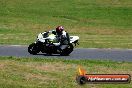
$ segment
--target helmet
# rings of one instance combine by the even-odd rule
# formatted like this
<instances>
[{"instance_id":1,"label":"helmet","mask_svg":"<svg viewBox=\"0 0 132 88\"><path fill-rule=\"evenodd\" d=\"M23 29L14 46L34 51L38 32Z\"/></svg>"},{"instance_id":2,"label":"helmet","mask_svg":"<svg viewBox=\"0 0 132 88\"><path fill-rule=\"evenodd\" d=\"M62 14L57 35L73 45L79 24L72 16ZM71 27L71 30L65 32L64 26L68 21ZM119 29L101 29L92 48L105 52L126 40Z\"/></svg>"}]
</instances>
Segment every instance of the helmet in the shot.
<instances>
[{"instance_id":1,"label":"helmet","mask_svg":"<svg viewBox=\"0 0 132 88\"><path fill-rule=\"evenodd\" d=\"M62 31L64 30L64 27L63 26L59 26L56 28L56 32L59 34L63 32Z\"/></svg>"}]
</instances>

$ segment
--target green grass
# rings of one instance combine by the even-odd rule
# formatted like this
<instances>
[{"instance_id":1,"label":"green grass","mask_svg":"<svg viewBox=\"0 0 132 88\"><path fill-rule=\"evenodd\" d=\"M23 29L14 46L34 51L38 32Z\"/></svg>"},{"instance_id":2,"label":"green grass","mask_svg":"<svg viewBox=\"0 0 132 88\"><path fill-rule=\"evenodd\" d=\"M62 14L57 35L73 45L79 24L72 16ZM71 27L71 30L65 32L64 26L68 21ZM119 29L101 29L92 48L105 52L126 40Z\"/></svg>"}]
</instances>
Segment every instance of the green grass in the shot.
<instances>
[{"instance_id":1,"label":"green grass","mask_svg":"<svg viewBox=\"0 0 132 88\"><path fill-rule=\"evenodd\" d=\"M132 35L132 4L131 6L132 1L130 0L64 0L13 0L0 0L0 44L24 44L28 45L29 44L35 40L37 34L46 30L54 29L55 27L59 25L63 25L68 32L72 35L79 35L80 39L80 46L78 47L87 47L108 48L132 48L131 33ZM116 37L119 36L121 37ZM118 39L121 38L123 39Z\"/></svg>"},{"instance_id":2,"label":"green grass","mask_svg":"<svg viewBox=\"0 0 132 88\"><path fill-rule=\"evenodd\" d=\"M78 74L78 67L81 66L86 70L88 74L128 74L132 75L132 63L130 62L119 62L95 60L74 60L56 59L37 58L24 58L6 57L0 57L0 88L130 88L132 87L131 83L129 84L88 84L81 86L77 84L75 79L77 74Z\"/></svg>"}]
</instances>

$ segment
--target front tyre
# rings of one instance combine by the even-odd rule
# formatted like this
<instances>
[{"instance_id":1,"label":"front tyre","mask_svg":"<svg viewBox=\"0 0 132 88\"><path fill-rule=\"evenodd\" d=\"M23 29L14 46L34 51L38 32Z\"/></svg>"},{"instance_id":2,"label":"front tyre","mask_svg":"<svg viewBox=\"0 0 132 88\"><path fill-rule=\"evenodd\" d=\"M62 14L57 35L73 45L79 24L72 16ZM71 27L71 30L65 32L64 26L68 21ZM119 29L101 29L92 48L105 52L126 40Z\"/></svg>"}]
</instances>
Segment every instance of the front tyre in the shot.
<instances>
[{"instance_id":1,"label":"front tyre","mask_svg":"<svg viewBox=\"0 0 132 88\"><path fill-rule=\"evenodd\" d=\"M72 52L74 47L72 47L74 46L70 43L66 49L62 50L63 51L59 54L62 56L67 56Z\"/></svg>"},{"instance_id":2,"label":"front tyre","mask_svg":"<svg viewBox=\"0 0 132 88\"><path fill-rule=\"evenodd\" d=\"M34 43L33 43L29 45L28 50L29 53L35 55L38 53L39 53L39 49L37 45Z\"/></svg>"}]
</instances>

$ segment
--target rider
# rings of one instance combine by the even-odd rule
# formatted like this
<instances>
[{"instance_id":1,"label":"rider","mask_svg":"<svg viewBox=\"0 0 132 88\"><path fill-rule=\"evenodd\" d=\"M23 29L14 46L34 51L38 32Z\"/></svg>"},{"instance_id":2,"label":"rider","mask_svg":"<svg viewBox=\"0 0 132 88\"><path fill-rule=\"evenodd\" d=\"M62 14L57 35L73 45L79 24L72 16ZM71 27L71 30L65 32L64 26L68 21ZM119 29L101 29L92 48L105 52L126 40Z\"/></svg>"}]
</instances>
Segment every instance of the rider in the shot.
<instances>
[{"instance_id":1,"label":"rider","mask_svg":"<svg viewBox=\"0 0 132 88\"><path fill-rule=\"evenodd\" d=\"M64 32L64 27L63 26L59 26L56 28L56 32L57 38L59 41L61 45L68 45L70 41L69 36L69 35L65 30Z\"/></svg>"},{"instance_id":2,"label":"rider","mask_svg":"<svg viewBox=\"0 0 132 88\"><path fill-rule=\"evenodd\" d=\"M65 31L64 32L64 27L63 26L60 26L56 27L56 30L48 31L47 34L50 33L51 33L55 34L58 41L59 43L60 41L60 51L66 48L67 46L70 42L69 34Z\"/></svg>"}]
</instances>

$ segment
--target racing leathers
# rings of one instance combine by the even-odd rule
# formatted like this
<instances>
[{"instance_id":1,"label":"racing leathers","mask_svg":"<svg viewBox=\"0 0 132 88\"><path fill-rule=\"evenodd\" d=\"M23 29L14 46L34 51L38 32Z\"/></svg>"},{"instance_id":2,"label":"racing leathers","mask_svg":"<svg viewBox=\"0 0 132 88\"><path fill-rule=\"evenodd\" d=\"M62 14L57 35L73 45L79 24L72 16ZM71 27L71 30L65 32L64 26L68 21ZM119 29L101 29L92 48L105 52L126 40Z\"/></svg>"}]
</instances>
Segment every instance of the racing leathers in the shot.
<instances>
[{"instance_id":1,"label":"racing leathers","mask_svg":"<svg viewBox=\"0 0 132 88\"><path fill-rule=\"evenodd\" d=\"M67 47L70 42L69 34L65 31L63 31L60 33L58 33L54 30L46 32L47 36L49 33L55 34L53 35L56 35L56 39L59 44L60 42L59 50L61 51Z\"/></svg>"}]
</instances>

